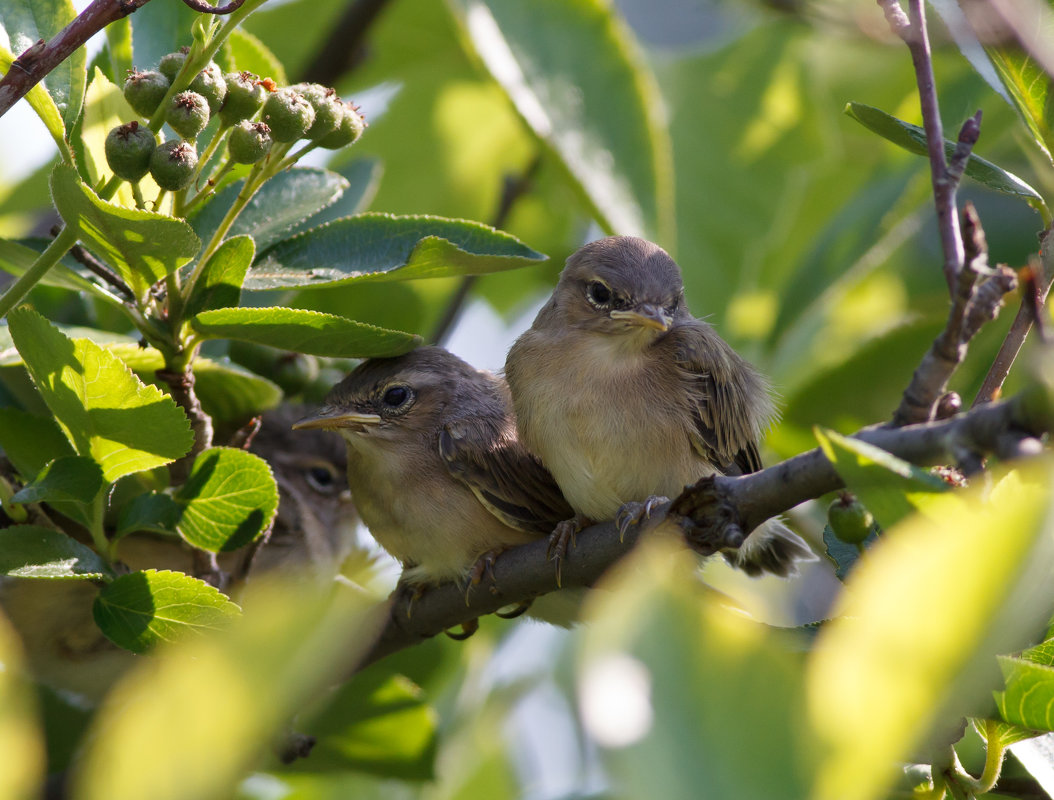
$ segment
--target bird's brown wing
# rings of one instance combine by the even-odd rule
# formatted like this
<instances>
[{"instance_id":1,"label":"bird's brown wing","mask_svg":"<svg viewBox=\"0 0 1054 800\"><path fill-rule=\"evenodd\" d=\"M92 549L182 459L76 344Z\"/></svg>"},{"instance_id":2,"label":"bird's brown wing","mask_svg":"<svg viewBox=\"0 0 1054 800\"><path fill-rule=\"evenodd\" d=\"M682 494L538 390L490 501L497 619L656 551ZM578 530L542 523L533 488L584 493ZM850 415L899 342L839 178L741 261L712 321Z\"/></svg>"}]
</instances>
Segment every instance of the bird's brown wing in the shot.
<instances>
[{"instance_id":1,"label":"bird's brown wing","mask_svg":"<svg viewBox=\"0 0 1054 800\"><path fill-rule=\"evenodd\" d=\"M444 425L439 438L440 454L453 476L468 486L487 509L508 525L516 529L544 534L550 533L556 524L575 515L548 470L514 438L503 434L485 420L461 419Z\"/></svg>"},{"instance_id":2,"label":"bird's brown wing","mask_svg":"<svg viewBox=\"0 0 1054 800\"><path fill-rule=\"evenodd\" d=\"M690 406L695 424L692 436L693 448L723 473L729 475L744 474L762 469L757 444L758 436L769 424L774 413L767 382L706 324L697 320L676 324L667 338L688 389Z\"/></svg>"}]
</instances>

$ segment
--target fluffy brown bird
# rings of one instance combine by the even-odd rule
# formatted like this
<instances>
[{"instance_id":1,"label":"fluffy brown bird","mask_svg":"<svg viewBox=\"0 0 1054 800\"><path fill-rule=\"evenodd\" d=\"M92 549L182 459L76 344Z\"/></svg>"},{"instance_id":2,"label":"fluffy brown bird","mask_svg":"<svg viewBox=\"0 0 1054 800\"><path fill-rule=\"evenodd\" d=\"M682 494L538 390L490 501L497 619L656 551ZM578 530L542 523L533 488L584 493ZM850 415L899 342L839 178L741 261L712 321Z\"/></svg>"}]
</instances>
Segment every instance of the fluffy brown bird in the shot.
<instances>
[{"instance_id":1,"label":"fluffy brown bird","mask_svg":"<svg viewBox=\"0 0 1054 800\"><path fill-rule=\"evenodd\" d=\"M648 513L656 498L676 497L690 483L711 474L737 475L761 469L757 443L775 415L767 381L723 340L710 325L693 317L685 305L680 268L660 246L636 237L619 236L599 240L583 246L568 259L553 295L509 353L504 371L511 389L521 439L551 472L576 513L574 528L593 520L620 519L623 525ZM792 574L795 561L814 559L806 543L777 520L770 520L752 532L729 560L748 573Z\"/></svg>"},{"instance_id":2,"label":"fluffy brown bird","mask_svg":"<svg viewBox=\"0 0 1054 800\"><path fill-rule=\"evenodd\" d=\"M441 347L424 347L398 357L366 360L330 392L321 411L295 424L295 429L320 428L337 430L346 442L348 483L359 514L378 543L404 566L403 582L414 587L465 578L474 566L504 549L543 537L572 512L549 473L519 442L507 387L500 378L474 368Z\"/></svg>"}]
</instances>

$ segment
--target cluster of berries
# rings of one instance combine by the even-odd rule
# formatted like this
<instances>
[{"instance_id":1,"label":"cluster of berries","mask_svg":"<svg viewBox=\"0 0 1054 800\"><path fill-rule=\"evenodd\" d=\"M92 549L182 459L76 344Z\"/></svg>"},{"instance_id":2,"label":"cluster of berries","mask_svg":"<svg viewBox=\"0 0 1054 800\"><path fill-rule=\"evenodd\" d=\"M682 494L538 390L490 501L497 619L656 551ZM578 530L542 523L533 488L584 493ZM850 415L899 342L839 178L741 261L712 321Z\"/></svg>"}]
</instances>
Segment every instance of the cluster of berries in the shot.
<instances>
[{"instance_id":1,"label":"cluster of berries","mask_svg":"<svg viewBox=\"0 0 1054 800\"><path fill-rule=\"evenodd\" d=\"M192 80L186 90L170 96L163 120L182 138L157 144L154 132L136 120L111 129L105 143L105 155L110 168L119 178L136 183L149 172L161 189L178 192L189 184L199 166L195 140L214 116L219 116L221 133L229 129L229 161L252 165L267 156L275 143L289 145L303 138L324 149L338 149L357 140L366 125L356 106L342 101L332 88L304 83L279 89L271 78L261 79L249 72L224 73L211 61ZM187 58L185 49L162 57L157 70L130 72L124 86L124 96L135 111L147 118L154 116Z\"/></svg>"}]
</instances>

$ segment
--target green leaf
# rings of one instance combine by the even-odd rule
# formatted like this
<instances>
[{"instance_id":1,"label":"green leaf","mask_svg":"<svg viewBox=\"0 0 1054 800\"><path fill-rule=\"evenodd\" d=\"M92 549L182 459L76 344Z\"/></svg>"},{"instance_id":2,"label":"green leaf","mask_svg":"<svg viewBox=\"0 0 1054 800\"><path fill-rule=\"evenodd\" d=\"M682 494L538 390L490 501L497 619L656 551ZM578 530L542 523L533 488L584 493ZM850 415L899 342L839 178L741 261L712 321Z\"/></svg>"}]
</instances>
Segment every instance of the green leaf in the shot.
<instances>
[{"instance_id":1,"label":"green leaf","mask_svg":"<svg viewBox=\"0 0 1054 800\"><path fill-rule=\"evenodd\" d=\"M188 261L202 246L191 228L184 221L151 212L129 209L103 201L88 187L81 182L73 168L59 165L52 174L51 185L54 202L63 220L77 231L79 237L123 277L142 301L151 285Z\"/></svg>"},{"instance_id":2,"label":"green leaf","mask_svg":"<svg viewBox=\"0 0 1054 800\"><path fill-rule=\"evenodd\" d=\"M202 581L179 572L148 570L133 572L116 578L99 593L93 605L93 616L101 631L115 644L133 652L143 653L161 642L173 642L191 635L226 629L240 614L240 608L217 589Z\"/></svg>"},{"instance_id":3,"label":"green leaf","mask_svg":"<svg viewBox=\"0 0 1054 800\"><path fill-rule=\"evenodd\" d=\"M53 419L33 415L11 407L0 407L0 447L19 473L27 480L31 480L53 459L74 455L74 451L69 442Z\"/></svg>"},{"instance_id":4,"label":"green leaf","mask_svg":"<svg viewBox=\"0 0 1054 800\"><path fill-rule=\"evenodd\" d=\"M205 338L226 338L257 343L313 355L336 357L383 357L399 355L413 349L420 344L420 338L413 335L381 328L332 315L311 311L277 307L273 308L229 308L203 312L191 320L192 329Z\"/></svg>"},{"instance_id":5,"label":"green leaf","mask_svg":"<svg viewBox=\"0 0 1054 800\"><path fill-rule=\"evenodd\" d=\"M290 233L300 233L332 221L362 213L369 207L378 188L383 170L380 159L367 157L356 159L337 170L350 184L338 200L294 227Z\"/></svg>"},{"instance_id":6,"label":"green leaf","mask_svg":"<svg viewBox=\"0 0 1054 800\"><path fill-rule=\"evenodd\" d=\"M841 541L833 532L829 524L824 527L822 536L828 558L834 563L836 576L840 580L844 581L852 568L860 558L861 552L856 545ZM879 538L873 529L863 544L868 548Z\"/></svg>"},{"instance_id":7,"label":"green leaf","mask_svg":"<svg viewBox=\"0 0 1054 800\"><path fill-rule=\"evenodd\" d=\"M0 574L20 578L59 579L84 579L111 580L113 572L98 554L60 531L33 525L14 525L0 530Z\"/></svg>"},{"instance_id":8,"label":"green leaf","mask_svg":"<svg viewBox=\"0 0 1054 800\"><path fill-rule=\"evenodd\" d=\"M299 730L317 740L310 759L292 764L293 770L311 772L348 770L407 780L434 780L434 764L437 739L437 720L435 711L427 703L420 688L401 675L392 675L388 670L376 671L371 670L357 675L334 692L319 713L302 715Z\"/></svg>"},{"instance_id":9,"label":"green leaf","mask_svg":"<svg viewBox=\"0 0 1054 800\"><path fill-rule=\"evenodd\" d=\"M425 216L398 216L376 213L368 213L329 223L289 238L262 255L248 276L245 287L253 290L291 288L374 280L403 280L488 273L512 269L544 261L546 257L527 247L514 237L477 222Z\"/></svg>"},{"instance_id":10,"label":"green leaf","mask_svg":"<svg viewBox=\"0 0 1054 800\"><path fill-rule=\"evenodd\" d=\"M903 121L871 106L850 101L845 107L846 114L877 134L910 152L920 155L928 155L925 131L919 127ZM1045 202L1038 192L1018 177L975 154L971 154L965 169L966 174L989 188L999 192L1024 199L1031 206L1046 220L1050 220L1050 212ZM946 158L951 156L956 147L956 143L944 140Z\"/></svg>"},{"instance_id":11,"label":"green leaf","mask_svg":"<svg viewBox=\"0 0 1054 800\"><path fill-rule=\"evenodd\" d=\"M202 311L211 309L237 306L240 300L242 283L255 255L255 246L252 236L243 235L226 239L209 259L186 305L185 314L188 318Z\"/></svg>"},{"instance_id":12,"label":"green leaf","mask_svg":"<svg viewBox=\"0 0 1054 800\"><path fill-rule=\"evenodd\" d=\"M1006 685L1005 691L995 693L996 702L1004 721L1037 731L1054 731L1054 667L1019 658L999 657L999 663Z\"/></svg>"},{"instance_id":13,"label":"green leaf","mask_svg":"<svg viewBox=\"0 0 1054 800\"><path fill-rule=\"evenodd\" d=\"M283 66L271 50L257 37L240 28L235 28L225 45L230 61L224 71L247 71L255 74L262 78L270 77L280 86L285 86L290 83Z\"/></svg>"},{"instance_id":14,"label":"green leaf","mask_svg":"<svg viewBox=\"0 0 1054 800\"><path fill-rule=\"evenodd\" d=\"M308 217L338 200L348 186L348 181L337 173L322 169L300 167L281 172L265 182L238 216L227 235L228 238L244 234L252 235L257 252L261 252L281 239L283 234ZM190 222L202 241L209 241L241 191L245 181L239 181L224 189L211 199Z\"/></svg>"},{"instance_id":15,"label":"green leaf","mask_svg":"<svg viewBox=\"0 0 1054 800\"><path fill-rule=\"evenodd\" d=\"M204 451L196 457L187 481L178 489L174 499L184 507L176 527L181 536L193 546L215 553L231 551L248 544L264 532L271 523L278 504L278 490L267 462L253 454L235 448L215 447Z\"/></svg>"},{"instance_id":16,"label":"green leaf","mask_svg":"<svg viewBox=\"0 0 1054 800\"><path fill-rule=\"evenodd\" d=\"M81 456L64 456L50 461L31 482L26 485L13 496L12 502L24 504L41 502L70 501L86 505L95 500L104 485L102 472L99 466L94 460Z\"/></svg>"},{"instance_id":17,"label":"green leaf","mask_svg":"<svg viewBox=\"0 0 1054 800\"><path fill-rule=\"evenodd\" d=\"M157 69L160 59L165 55L191 43L191 27L200 14L184 4L149 3L138 9L131 17L132 35L135 67L144 70Z\"/></svg>"},{"instance_id":18,"label":"green leaf","mask_svg":"<svg viewBox=\"0 0 1054 800\"><path fill-rule=\"evenodd\" d=\"M1054 150L1054 120L1051 115L1052 87L1051 78L1044 69L1016 40L1006 41L1007 37L997 37L1004 42L989 45L984 48L1010 97L1015 108L1029 130L1034 140L1050 161L1054 163L1051 155ZM1038 37L1049 36L1051 32L1051 8L1038 3L1031 9L1022 5L1021 12L1026 15L1036 11L1035 23Z\"/></svg>"},{"instance_id":19,"label":"green leaf","mask_svg":"<svg viewBox=\"0 0 1054 800\"><path fill-rule=\"evenodd\" d=\"M950 487L939 478L873 445L837 433L831 430L816 427L814 432L824 453L846 485L868 509L883 528L890 527L925 505L927 500L935 494L946 492Z\"/></svg>"},{"instance_id":20,"label":"green leaf","mask_svg":"<svg viewBox=\"0 0 1054 800\"><path fill-rule=\"evenodd\" d=\"M698 583L694 558L657 539L644 543L611 571L595 595L590 624L581 631L575 698L583 726L598 746L622 796L687 800L699 797L702 785L708 798L809 798L808 780L816 755L815 738L808 732L799 638L786 636L731 610ZM748 719L751 746L728 732ZM764 754L765 769L757 769L757 754Z\"/></svg>"},{"instance_id":21,"label":"green leaf","mask_svg":"<svg viewBox=\"0 0 1054 800\"><path fill-rule=\"evenodd\" d=\"M984 715L991 706L991 690L999 685L994 655L1020 649L1048 619L1054 592L1049 576L1054 568L1054 542L1049 535L1052 507L1051 476L1046 465L1034 464L1007 474L998 484L932 497L925 514L915 514L887 531L850 575L845 593L831 614L835 619L821 630L807 668L807 699L815 736L825 752L812 795L815 800L871 800L884 796L894 780L898 761L943 742L962 716ZM998 547L992 547L992 531L999 531Z\"/></svg>"},{"instance_id":22,"label":"green leaf","mask_svg":"<svg viewBox=\"0 0 1054 800\"><path fill-rule=\"evenodd\" d=\"M221 631L159 650L124 679L108 695L85 742L71 794L81 800L185 800L230 800L238 783L257 764L304 705L347 672L370 643L380 620L373 612L375 600L361 591L338 587L321 595L311 581L267 582L253 580L242 600L246 614ZM187 769L190 764L208 764L208 769Z\"/></svg>"},{"instance_id":23,"label":"green leaf","mask_svg":"<svg viewBox=\"0 0 1054 800\"><path fill-rule=\"evenodd\" d=\"M59 425L79 455L90 456L100 464L106 481L112 482L121 476L167 464L186 453L191 447L193 436L186 416L171 399L155 388L143 385L117 357L88 339L70 340L34 311L23 307L12 311L8 316L9 331L35 384Z\"/></svg>"},{"instance_id":24,"label":"green leaf","mask_svg":"<svg viewBox=\"0 0 1054 800\"><path fill-rule=\"evenodd\" d=\"M0 761L0 797L23 800L40 797L40 789L45 779L45 750L41 728L37 721L37 711L33 688L29 680L30 668L24 663L20 638L4 617L0 614L0 662L5 666L0 672L0 738L5 756Z\"/></svg>"},{"instance_id":25,"label":"green leaf","mask_svg":"<svg viewBox=\"0 0 1054 800\"><path fill-rule=\"evenodd\" d=\"M118 539L135 532L146 531L161 533L176 533L177 525L183 508L168 495L160 492L148 492L136 496L121 509L113 539Z\"/></svg>"},{"instance_id":26,"label":"green leaf","mask_svg":"<svg viewBox=\"0 0 1054 800\"><path fill-rule=\"evenodd\" d=\"M628 28L621 23L611 5L597 0L540 0L527 4L514 0L462 0L456 4L469 42L534 133L554 151L597 211L603 228L612 233L633 234L666 241L673 236L673 175L671 145L663 117L658 88Z\"/></svg>"},{"instance_id":27,"label":"green leaf","mask_svg":"<svg viewBox=\"0 0 1054 800\"><path fill-rule=\"evenodd\" d=\"M43 84L38 83L25 94L25 99L37 114L52 137L61 152L65 152L64 127L62 116L54 100L45 90ZM0 72L5 74L11 70L16 56L0 45Z\"/></svg>"},{"instance_id":28,"label":"green leaf","mask_svg":"<svg viewBox=\"0 0 1054 800\"><path fill-rule=\"evenodd\" d=\"M281 389L271 381L229 362L219 362L199 356L194 362L195 388L200 402L206 413L218 420L243 422L246 417L250 417L277 406L282 398ZM159 386L163 383L155 376L155 371L164 367L163 354L152 348L143 348L135 344L120 343L106 347L148 382Z\"/></svg>"},{"instance_id":29,"label":"green leaf","mask_svg":"<svg viewBox=\"0 0 1054 800\"><path fill-rule=\"evenodd\" d=\"M33 264L44 248L38 250L10 239L0 239L0 268L12 275L20 278ZM61 262L46 272L39 283L43 285L69 289L76 291L93 291L91 283L75 273ZM36 243L43 240L32 240Z\"/></svg>"},{"instance_id":30,"label":"green leaf","mask_svg":"<svg viewBox=\"0 0 1054 800\"><path fill-rule=\"evenodd\" d=\"M17 55L39 40L50 41L78 15L71 0L5 0L0 9L0 38ZM87 54L84 48L77 48L43 78L43 84L57 108L61 111L66 130L70 130L80 113L84 95Z\"/></svg>"}]
</instances>

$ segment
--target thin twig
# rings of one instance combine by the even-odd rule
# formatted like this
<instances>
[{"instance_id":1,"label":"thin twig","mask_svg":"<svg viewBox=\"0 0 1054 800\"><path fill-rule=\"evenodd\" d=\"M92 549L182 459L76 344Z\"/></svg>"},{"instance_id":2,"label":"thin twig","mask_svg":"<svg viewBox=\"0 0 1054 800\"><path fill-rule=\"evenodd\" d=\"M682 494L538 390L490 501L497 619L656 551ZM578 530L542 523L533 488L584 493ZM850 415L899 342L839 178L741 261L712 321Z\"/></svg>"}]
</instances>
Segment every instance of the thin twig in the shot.
<instances>
[{"instance_id":1,"label":"thin twig","mask_svg":"<svg viewBox=\"0 0 1054 800\"><path fill-rule=\"evenodd\" d=\"M75 260L115 289L128 300L134 302L136 298L134 293L124 280L106 265L98 259L80 244L76 244L69 250L70 254ZM57 226L51 230L52 237L58 235L60 230Z\"/></svg>"},{"instance_id":2,"label":"thin twig","mask_svg":"<svg viewBox=\"0 0 1054 800\"><path fill-rule=\"evenodd\" d=\"M316 49L317 54L315 58L305 69L301 77L303 81L332 85L338 77L364 60L364 41L366 34L390 0L354 0L333 27L326 41Z\"/></svg>"},{"instance_id":3,"label":"thin twig","mask_svg":"<svg viewBox=\"0 0 1054 800\"><path fill-rule=\"evenodd\" d=\"M88 7L48 42L40 40L21 54L0 82L0 117L40 81L96 33L111 23L124 17L146 4L150 0L94 0Z\"/></svg>"},{"instance_id":4,"label":"thin twig","mask_svg":"<svg viewBox=\"0 0 1054 800\"><path fill-rule=\"evenodd\" d=\"M746 531L802 502L842 487L843 483L820 449L813 450L766 469L740 477L718 476L701 480L670 504L665 504L639 526L630 526L623 540L613 521L584 528L562 562L562 588L591 587L605 571L630 550L637 540L660 527L678 526L692 541L693 550L714 552L725 547L729 525ZM477 617L558 589L554 565L546 559L547 541L541 540L505 551L493 566L494 584L486 583L472 589L466 598L464 588L452 582L431 588L415 601L406 593L395 592L386 626L358 669ZM900 428L868 428L855 436L918 465L946 463L961 442L978 452L1008 455L1031 452L1050 421L1043 410L1030 412L1028 405L1017 399L985 405L955 418Z\"/></svg>"},{"instance_id":5,"label":"thin twig","mask_svg":"<svg viewBox=\"0 0 1054 800\"><path fill-rule=\"evenodd\" d=\"M503 228L514 205L528 190L540 166L541 156L536 155L520 175L505 175L503 179L503 187L498 206L489 224L496 229ZM478 279L475 274L463 277L456 291L448 303L442 317L434 329L431 340L437 344L442 345L456 322L471 291Z\"/></svg>"}]
</instances>

